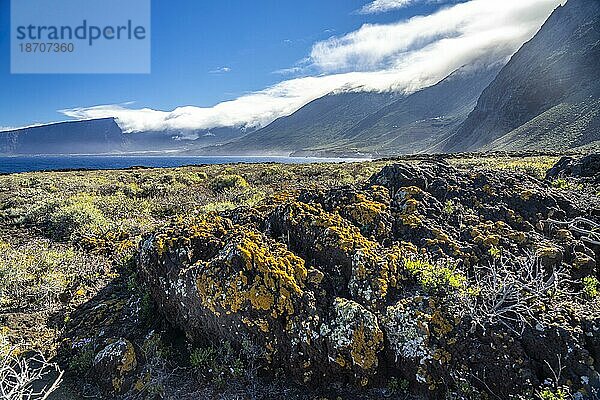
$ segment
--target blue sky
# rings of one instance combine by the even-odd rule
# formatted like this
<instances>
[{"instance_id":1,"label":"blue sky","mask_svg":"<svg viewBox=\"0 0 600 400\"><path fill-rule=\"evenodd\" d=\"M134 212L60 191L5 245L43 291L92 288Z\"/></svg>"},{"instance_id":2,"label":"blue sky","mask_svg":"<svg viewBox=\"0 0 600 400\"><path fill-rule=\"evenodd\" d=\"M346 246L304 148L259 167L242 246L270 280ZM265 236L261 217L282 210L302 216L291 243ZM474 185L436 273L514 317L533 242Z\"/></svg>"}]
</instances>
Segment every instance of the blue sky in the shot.
<instances>
[{"instance_id":1,"label":"blue sky","mask_svg":"<svg viewBox=\"0 0 600 400\"><path fill-rule=\"evenodd\" d=\"M169 112L183 106L195 106L194 110L182 109L189 117L182 126L197 124L202 127L208 124L223 125L226 118L211 117L210 122L205 122L204 109L227 100L237 99L298 77L385 71L402 64L399 54L425 49L414 45L419 36L405 49L382 49L383 54L357 54L355 48L360 40L369 40L371 33L361 28L367 23L407 36L397 29L432 29L422 24L398 25L414 16L435 14L443 7L453 7L454 2L414 0L376 0L382 3L412 3L387 12L369 14L355 12L370 3L363 0L305 0L301 2L280 0L214 0L180 0L176 1L154 0L152 4L152 73L147 75L11 75L9 55L10 0L0 0L0 89L0 127L15 127L38 123L70 119L56 110L79 109L67 115L80 118L117 114L124 103L133 102L122 107L137 110L147 108L158 112L150 118L163 121L162 111ZM531 0L537 4L530 17L518 23L532 29L511 40L506 50L497 56L505 57L515 51L519 44L532 35L559 0ZM257 111L263 118L241 116L235 123L248 119L258 124L288 112L321 93L313 88L326 81L310 81L311 92L300 96L288 105ZM468 13L485 12L485 5L461 11L469 18L474 18ZM438 75L449 72L441 68L431 73L431 84L443 77ZM428 37L428 44L453 33L441 33ZM86 109L98 105L114 105L95 113ZM295 73L281 74L274 71L301 66ZM134 126L143 115L137 113L128 124ZM340 84L323 84L324 92ZM326 60L327 54L339 55L334 60ZM492 0L472 0L465 3L479 3ZM301 82L299 90L304 90L306 80ZM121 118L127 123L128 114ZM256 102L246 104L251 108ZM488 48L499 47L495 43Z\"/></svg>"}]
</instances>

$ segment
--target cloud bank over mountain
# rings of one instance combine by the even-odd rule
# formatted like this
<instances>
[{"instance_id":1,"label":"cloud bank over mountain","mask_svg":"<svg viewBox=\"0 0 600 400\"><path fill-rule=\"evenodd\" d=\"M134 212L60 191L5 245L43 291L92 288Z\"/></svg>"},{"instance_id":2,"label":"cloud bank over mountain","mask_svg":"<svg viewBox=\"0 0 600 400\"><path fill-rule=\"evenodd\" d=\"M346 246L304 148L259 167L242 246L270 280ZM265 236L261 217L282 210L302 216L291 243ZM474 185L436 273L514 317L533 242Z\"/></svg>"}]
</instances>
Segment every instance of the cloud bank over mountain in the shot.
<instances>
[{"instance_id":1,"label":"cloud bank over mountain","mask_svg":"<svg viewBox=\"0 0 600 400\"><path fill-rule=\"evenodd\" d=\"M129 105L107 105L60 110L64 114L75 119L114 117L125 132L173 130L191 130L230 126L264 126L279 117L289 115L307 103L328 93L336 91L400 91L409 93L434 84L462 66L479 63L485 65L507 60L522 44L533 36L553 10L567 0L505 0L501 2L490 0L472 0L442 9L432 14L390 24L366 24L356 31L315 43L308 58L308 69L315 72L313 76L285 80L266 89L209 107L186 106L170 111L133 108ZM392 4L392 0L378 0L368 4ZM402 3L408 6L411 0L395 0L396 5Z\"/></svg>"}]
</instances>

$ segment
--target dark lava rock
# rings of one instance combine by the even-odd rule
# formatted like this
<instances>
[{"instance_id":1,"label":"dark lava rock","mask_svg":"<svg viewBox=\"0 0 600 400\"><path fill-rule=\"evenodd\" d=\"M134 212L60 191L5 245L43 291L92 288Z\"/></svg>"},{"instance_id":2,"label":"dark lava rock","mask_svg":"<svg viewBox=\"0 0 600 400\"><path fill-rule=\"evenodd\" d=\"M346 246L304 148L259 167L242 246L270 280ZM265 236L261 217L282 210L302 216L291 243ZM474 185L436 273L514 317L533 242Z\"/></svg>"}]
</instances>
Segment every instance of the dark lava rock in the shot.
<instances>
[{"instance_id":1,"label":"dark lava rock","mask_svg":"<svg viewBox=\"0 0 600 400\"><path fill-rule=\"evenodd\" d=\"M594 182L600 183L600 154L591 154L578 159L571 157L562 157L557 164L548 171L546 175L546 179L552 179L568 177L581 178L593 178Z\"/></svg>"},{"instance_id":2,"label":"dark lava rock","mask_svg":"<svg viewBox=\"0 0 600 400\"><path fill-rule=\"evenodd\" d=\"M131 384L131 375L137 366L136 354L132 343L125 339L119 338L114 341L99 352L95 357L93 363L93 369L100 385L106 392L118 394L126 392Z\"/></svg>"},{"instance_id":3,"label":"dark lava rock","mask_svg":"<svg viewBox=\"0 0 600 400\"><path fill-rule=\"evenodd\" d=\"M502 398L536 388L551 376L559 358L562 371L560 384L570 384L573 390L589 391L598 384L596 323L599 311L582 297L581 277L596 276L599 254L571 233L549 225L547 219L562 220L584 215L584 211L546 184L528 176L510 171L459 170L442 161L391 165L374 175L363 189L348 187L269 198L264 205L200 217L178 218L143 240L138 259L139 270L162 314L194 342L216 337L240 348L248 340L261 349L264 369L274 371L281 368L296 382L315 385L333 381L351 382L359 386L385 385L391 376L405 378L413 389L432 399L450 391L458 393L467 385L472 391Z\"/></svg>"}]
</instances>

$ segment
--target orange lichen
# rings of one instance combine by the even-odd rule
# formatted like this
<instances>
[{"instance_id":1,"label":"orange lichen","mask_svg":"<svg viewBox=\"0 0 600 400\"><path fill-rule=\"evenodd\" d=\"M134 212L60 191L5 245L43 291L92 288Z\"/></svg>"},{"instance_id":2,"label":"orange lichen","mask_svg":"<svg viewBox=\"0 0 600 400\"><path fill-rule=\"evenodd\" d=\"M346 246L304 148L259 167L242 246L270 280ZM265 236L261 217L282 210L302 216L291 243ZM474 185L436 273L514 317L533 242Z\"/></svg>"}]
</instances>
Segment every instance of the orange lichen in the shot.
<instances>
[{"instance_id":1,"label":"orange lichen","mask_svg":"<svg viewBox=\"0 0 600 400\"><path fill-rule=\"evenodd\" d=\"M287 250L284 245L267 241L259 232L235 228L229 244L224 251L228 253L223 257L208 261L201 261L198 265L200 272L196 280L199 294L204 306L217 314L223 311L227 313L236 313L248 306L259 312L266 312L274 318L284 314L290 315L294 313L293 299L302 295L307 275L303 260ZM264 330L264 323L259 329Z\"/></svg>"},{"instance_id":2,"label":"orange lichen","mask_svg":"<svg viewBox=\"0 0 600 400\"><path fill-rule=\"evenodd\" d=\"M377 366L378 362L377 354L380 349L381 343L383 340L383 335L381 331L374 332L370 337L366 337L364 324L362 322L358 328L354 330L352 337L351 351L350 353L355 364L366 370L369 370Z\"/></svg>"}]
</instances>

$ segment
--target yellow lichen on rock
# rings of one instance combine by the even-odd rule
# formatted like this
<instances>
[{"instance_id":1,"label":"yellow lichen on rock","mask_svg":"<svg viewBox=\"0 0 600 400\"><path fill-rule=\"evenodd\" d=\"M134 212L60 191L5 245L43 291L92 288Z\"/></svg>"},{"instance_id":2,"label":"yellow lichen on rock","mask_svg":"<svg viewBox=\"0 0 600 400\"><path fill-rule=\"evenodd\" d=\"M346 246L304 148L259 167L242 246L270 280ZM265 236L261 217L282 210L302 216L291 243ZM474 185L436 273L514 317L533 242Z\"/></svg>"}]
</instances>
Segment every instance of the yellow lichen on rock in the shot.
<instances>
[{"instance_id":1,"label":"yellow lichen on rock","mask_svg":"<svg viewBox=\"0 0 600 400\"><path fill-rule=\"evenodd\" d=\"M352 337L351 352L352 359L355 364L366 370L372 369L372 368L377 366L378 361L377 354L380 349L379 346L383 340L383 335L381 331L376 331L372 336L366 336L365 329L363 322L361 324L353 333Z\"/></svg>"},{"instance_id":2,"label":"yellow lichen on rock","mask_svg":"<svg viewBox=\"0 0 600 400\"><path fill-rule=\"evenodd\" d=\"M302 295L307 275L303 260L286 249L284 245L266 240L260 233L245 229L233 228L236 232L230 237L230 242L218 257L212 260L198 262L199 272L196 279L197 287L203 305L215 313L236 313L248 306L257 311L267 312L275 318L285 313L289 315L294 314L293 297Z\"/></svg>"},{"instance_id":3,"label":"yellow lichen on rock","mask_svg":"<svg viewBox=\"0 0 600 400\"><path fill-rule=\"evenodd\" d=\"M214 238L215 239L222 237L233 227L230 221L215 214L209 214L202 217L186 218L179 216L175 218L171 225L155 236L154 241L154 245L160 258L163 256L172 248L181 245L189 245L193 240Z\"/></svg>"},{"instance_id":4,"label":"yellow lichen on rock","mask_svg":"<svg viewBox=\"0 0 600 400\"><path fill-rule=\"evenodd\" d=\"M381 218L382 214L386 212L388 208L385 204L379 202L368 200L364 194L357 194L353 203L343 207L342 211L346 216L361 227L368 227L374 232L379 235L384 234L386 228L384 223Z\"/></svg>"}]
</instances>

